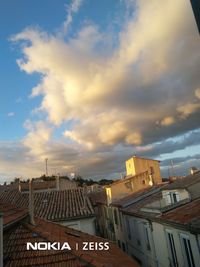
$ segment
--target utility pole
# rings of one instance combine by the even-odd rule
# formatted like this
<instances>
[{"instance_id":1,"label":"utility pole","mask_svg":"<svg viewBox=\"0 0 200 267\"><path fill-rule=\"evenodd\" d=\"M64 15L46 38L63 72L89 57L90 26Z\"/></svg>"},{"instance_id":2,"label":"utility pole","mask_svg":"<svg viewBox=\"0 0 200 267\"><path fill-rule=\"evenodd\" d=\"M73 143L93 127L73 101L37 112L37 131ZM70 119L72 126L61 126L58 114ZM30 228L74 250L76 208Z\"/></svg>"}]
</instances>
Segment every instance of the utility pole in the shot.
<instances>
[{"instance_id":1,"label":"utility pole","mask_svg":"<svg viewBox=\"0 0 200 267\"><path fill-rule=\"evenodd\" d=\"M46 178L48 175L48 158L45 158L45 162L46 170Z\"/></svg>"}]
</instances>

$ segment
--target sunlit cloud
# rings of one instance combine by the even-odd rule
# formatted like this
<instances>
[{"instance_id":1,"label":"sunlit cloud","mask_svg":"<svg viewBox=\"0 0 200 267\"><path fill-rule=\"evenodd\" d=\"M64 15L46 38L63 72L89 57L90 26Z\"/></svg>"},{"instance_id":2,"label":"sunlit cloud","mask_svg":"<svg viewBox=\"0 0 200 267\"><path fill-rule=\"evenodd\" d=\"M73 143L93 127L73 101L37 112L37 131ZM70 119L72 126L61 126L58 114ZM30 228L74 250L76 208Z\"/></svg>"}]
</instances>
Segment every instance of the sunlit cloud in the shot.
<instances>
[{"instance_id":1,"label":"sunlit cloud","mask_svg":"<svg viewBox=\"0 0 200 267\"><path fill-rule=\"evenodd\" d=\"M31 122L26 122L25 126L28 132L21 143L32 157L37 157L41 160L46 156L67 168L78 165L80 158L84 158L85 165L80 167L80 172L89 173L90 167L94 173L98 173L98 166L107 166L104 157L109 161L115 157L115 147L119 146L126 152L121 160L125 159L136 151L151 153L156 157L154 144L199 128L197 121L200 109L200 94L199 90L200 84L199 70L200 66L199 38L189 1L179 0L175 1L171 0L164 1L154 0L150 1L140 0L125 3L130 12L125 24L121 25L121 30L113 36L101 31L98 26L92 23L84 24L72 37L64 38L57 31L54 35L37 28L27 28L12 37L12 41L23 44L20 48L23 56L17 60L18 67L28 74L37 73L41 75L41 79L31 92L31 98L41 96L41 104L34 109L34 114L41 113L45 114L45 121ZM73 15L79 11L83 1L77 0L68 5L66 18L62 26L65 35L73 21ZM75 152L77 158L70 161L67 155L70 164L65 165L59 155L63 151L61 142L65 148ZM54 130L62 128L62 139L58 145L53 139ZM119 41L112 49L108 42L112 42L112 38ZM69 122L73 122L72 127L63 130L63 126ZM112 169L109 164L108 173ZM109 45L109 50L105 49ZM106 151L110 151L109 156Z\"/></svg>"}]
</instances>

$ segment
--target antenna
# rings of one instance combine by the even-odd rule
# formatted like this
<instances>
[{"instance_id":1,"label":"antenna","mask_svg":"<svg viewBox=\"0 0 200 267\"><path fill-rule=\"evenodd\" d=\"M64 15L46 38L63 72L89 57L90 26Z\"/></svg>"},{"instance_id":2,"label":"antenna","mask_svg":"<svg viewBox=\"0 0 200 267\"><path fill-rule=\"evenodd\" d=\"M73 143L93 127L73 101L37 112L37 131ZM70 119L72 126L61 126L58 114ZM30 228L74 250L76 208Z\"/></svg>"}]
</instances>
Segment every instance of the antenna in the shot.
<instances>
[{"instance_id":1,"label":"antenna","mask_svg":"<svg viewBox=\"0 0 200 267\"><path fill-rule=\"evenodd\" d=\"M173 160L170 160L171 168L171 175L174 176L174 165Z\"/></svg>"},{"instance_id":2,"label":"antenna","mask_svg":"<svg viewBox=\"0 0 200 267\"><path fill-rule=\"evenodd\" d=\"M46 170L46 178L48 175L48 158L45 158L45 162Z\"/></svg>"}]
</instances>

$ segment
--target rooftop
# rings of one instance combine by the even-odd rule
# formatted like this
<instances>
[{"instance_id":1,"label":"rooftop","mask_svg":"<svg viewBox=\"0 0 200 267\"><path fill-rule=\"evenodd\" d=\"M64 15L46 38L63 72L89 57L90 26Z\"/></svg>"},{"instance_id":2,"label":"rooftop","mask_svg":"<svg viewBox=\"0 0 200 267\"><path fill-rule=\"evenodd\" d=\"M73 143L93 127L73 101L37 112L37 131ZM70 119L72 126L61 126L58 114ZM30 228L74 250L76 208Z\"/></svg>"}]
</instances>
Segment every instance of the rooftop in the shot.
<instances>
[{"instance_id":1,"label":"rooftop","mask_svg":"<svg viewBox=\"0 0 200 267\"><path fill-rule=\"evenodd\" d=\"M21 208L17 208L16 206L6 203L4 203L0 202L0 211L3 216L3 224L4 228L5 228L19 221L23 218L25 218L28 214L28 213L27 209Z\"/></svg>"},{"instance_id":2,"label":"rooftop","mask_svg":"<svg viewBox=\"0 0 200 267\"><path fill-rule=\"evenodd\" d=\"M187 188L192 185L198 183L200 183L200 171L199 171L194 174L189 175L184 177L178 178L171 183L166 187L166 190L171 190L180 188L181 189Z\"/></svg>"},{"instance_id":3,"label":"rooftop","mask_svg":"<svg viewBox=\"0 0 200 267\"><path fill-rule=\"evenodd\" d=\"M126 176L125 178L121 179L115 181L109 185L106 185L106 187L111 187L116 185L117 184L123 183L133 179L136 178L147 175L148 177L148 171L144 171L146 172L143 172L133 176Z\"/></svg>"},{"instance_id":4,"label":"rooftop","mask_svg":"<svg viewBox=\"0 0 200 267\"><path fill-rule=\"evenodd\" d=\"M89 266L94 267L116 267L120 266L127 267L138 267L139 265L114 244L105 239L96 236L92 236L76 230L40 219L36 219L36 227L26 222L22 222L5 233L4 240L4 266L8 267L12 266L19 267L47 266L79 267ZM59 242L62 244L67 241L72 249L71 251L65 250L45 250L41 251L37 250L27 250L26 245L27 241L32 243L37 242ZM83 242L109 242L109 250L83 250ZM79 248L76 250L77 243Z\"/></svg>"},{"instance_id":5,"label":"rooftop","mask_svg":"<svg viewBox=\"0 0 200 267\"><path fill-rule=\"evenodd\" d=\"M84 193L82 189L72 189L70 190L57 191L45 192L34 192L35 216L45 219L53 221L68 220L78 218L85 218L89 217L94 216L94 211L91 203L88 197ZM18 207L28 207L29 198L29 194L23 194L18 191L11 191L7 192L0 192L0 202L7 202L15 205Z\"/></svg>"},{"instance_id":6,"label":"rooftop","mask_svg":"<svg viewBox=\"0 0 200 267\"><path fill-rule=\"evenodd\" d=\"M185 204L172 210L167 212L160 217L160 219L166 222L179 224L182 225L187 226L192 229L199 232L200 234L200 198Z\"/></svg>"},{"instance_id":7,"label":"rooftop","mask_svg":"<svg viewBox=\"0 0 200 267\"><path fill-rule=\"evenodd\" d=\"M159 160L148 158L140 157L136 155L134 155L128 159L126 160L130 160L132 158L136 158L144 160L149 160L153 161L162 162Z\"/></svg>"},{"instance_id":8,"label":"rooftop","mask_svg":"<svg viewBox=\"0 0 200 267\"><path fill-rule=\"evenodd\" d=\"M154 186L150 186L146 188L133 193L123 198L116 200L112 202L112 206L117 206L123 208L127 207L133 204L150 196L156 192L160 191L160 187L163 185L156 185Z\"/></svg>"}]
</instances>

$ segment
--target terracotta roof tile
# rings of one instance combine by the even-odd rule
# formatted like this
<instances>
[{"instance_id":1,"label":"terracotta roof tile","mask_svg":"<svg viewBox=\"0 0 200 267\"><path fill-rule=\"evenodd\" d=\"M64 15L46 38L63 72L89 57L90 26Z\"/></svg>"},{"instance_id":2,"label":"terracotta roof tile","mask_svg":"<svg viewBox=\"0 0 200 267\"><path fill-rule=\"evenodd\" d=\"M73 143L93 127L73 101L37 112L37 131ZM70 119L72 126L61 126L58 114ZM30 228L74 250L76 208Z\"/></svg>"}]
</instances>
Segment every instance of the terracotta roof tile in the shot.
<instances>
[{"instance_id":1,"label":"terracotta roof tile","mask_svg":"<svg viewBox=\"0 0 200 267\"><path fill-rule=\"evenodd\" d=\"M17 208L16 206L6 203L4 203L0 202L0 212L3 213L3 222L4 228L11 224L16 222L20 220L28 215L28 211L26 209L22 208Z\"/></svg>"},{"instance_id":2,"label":"terracotta roof tile","mask_svg":"<svg viewBox=\"0 0 200 267\"><path fill-rule=\"evenodd\" d=\"M83 189L72 189L70 190L57 191L45 192L34 192L35 206L35 215L42 218L49 220L56 221L70 219L86 217L94 216L94 211L91 203L89 198L84 195ZM0 193L0 201L7 202L14 204L19 207L28 207L29 196L27 192L23 194L18 191L10 191L8 192L4 192Z\"/></svg>"},{"instance_id":3,"label":"terracotta roof tile","mask_svg":"<svg viewBox=\"0 0 200 267\"><path fill-rule=\"evenodd\" d=\"M179 188L187 188L192 185L198 183L200 183L200 171L198 171L198 172L192 175L189 175L185 177L182 177L177 179L171 183L166 187L166 190L171 190Z\"/></svg>"},{"instance_id":4,"label":"terracotta roof tile","mask_svg":"<svg viewBox=\"0 0 200 267\"><path fill-rule=\"evenodd\" d=\"M58 267L56 266L77 267L83 267L87 266L100 267L136 267L140 266L114 244L110 242L110 250L101 250L93 251L95 250L86 251L82 250L83 242L108 242L108 240L98 237L89 235L73 229L40 219L36 219L36 227L26 222L21 223L16 226L5 233L4 244L4 267L10 267L12 266L17 267L49 266ZM63 250L45 250L41 251L35 250L26 250L26 243L29 242L33 243L36 242L59 242L61 243L68 242L72 249L71 251ZM76 244L79 244L79 250L76 250Z\"/></svg>"},{"instance_id":5,"label":"terracotta roof tile","mask_svg":"<svg viewBox=\"0 0 200 267\"><path fill-rule=\"evenodd\" d=\"M161 217L160 215L160 219L164 221L171 222L183 225L187 225L193 227L191 226L197 227L197 225L200 232L200 197L199 199L192 201L182 206L165 213Z\"/></svg>"}]
</instances>

